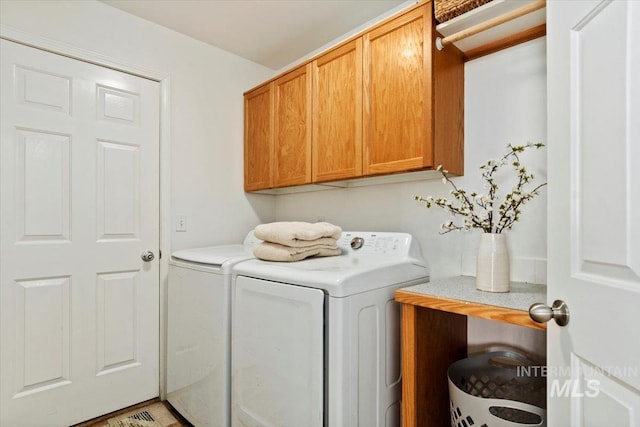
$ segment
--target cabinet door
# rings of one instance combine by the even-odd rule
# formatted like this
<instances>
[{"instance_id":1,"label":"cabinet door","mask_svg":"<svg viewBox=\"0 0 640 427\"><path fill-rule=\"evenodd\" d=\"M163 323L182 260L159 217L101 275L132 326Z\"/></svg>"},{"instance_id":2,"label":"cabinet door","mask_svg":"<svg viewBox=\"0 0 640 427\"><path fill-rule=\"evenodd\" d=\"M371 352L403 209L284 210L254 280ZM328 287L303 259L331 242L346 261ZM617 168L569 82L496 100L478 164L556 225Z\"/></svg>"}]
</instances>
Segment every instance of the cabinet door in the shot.
<instances>
[{"instance_id":1,"label":"cabinet door","mask_svg":"<svg viewBox=\"0 0 640 427\"><path fill-rule=\"evenodd\" d=\"M273 157L273 92L271 84L267 84L247 93L244 98L245 117L244 140L244 185L245 191L267 189L273 187L273 175L272 171Z\"/></svg>"},{"instance_id":2,"label":"cabinet door","mask_svg":"<svg viewBox=\"0 0 640 427\"><path fill-rule=\"evenodd\" d=\"M274 159L274 187L280 187L310 183L311 177L311 63L290 72L274 81L274 143L275 148Z\"/></svg>"},{"instance_id":3,"label":"cabinet door","mask_svg":"<svg viewBox=\"0 0 640 427\"><path fill-rule=\"evenodd\" d=\"M431 106L432 92L431 52L432 12L429 4L415 9L369 32L364 35L364 98L365 102L364 133L364 175L369 175L404 171L432 166L432 110Z\"/></svg>"},{"instance_id":4,"label":"cabinet door","mask_svg":"<svg viewBox=\"0 0 640 427\"><path fill-rule=\"evenodd\" d=\"M313 156L312 160L313 170L313 182L320 182L362 176L362 38L357 39L322 56L313 62Z\"/></svg>"}]
</instances>

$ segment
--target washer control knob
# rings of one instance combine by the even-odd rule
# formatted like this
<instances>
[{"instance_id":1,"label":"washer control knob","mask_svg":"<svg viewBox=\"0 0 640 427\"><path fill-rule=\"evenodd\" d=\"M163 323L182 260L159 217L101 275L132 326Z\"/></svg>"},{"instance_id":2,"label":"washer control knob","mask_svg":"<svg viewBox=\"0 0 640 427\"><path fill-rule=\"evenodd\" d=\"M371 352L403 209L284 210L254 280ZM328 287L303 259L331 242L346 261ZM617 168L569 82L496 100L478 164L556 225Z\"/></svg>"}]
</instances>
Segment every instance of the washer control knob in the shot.
<instances>
[{"instance_id":1,"label":"washer control knob","mask_svg":"<svg viewBox=\"0 0 640 427\"><path fill-rule=\"evenodd\" d=\"M350 244L351 248L355 250L356 250L360 249L363 245L364 243L364 239L361 237L355 237L351 240Z\"/></svg>"}]
</instances>

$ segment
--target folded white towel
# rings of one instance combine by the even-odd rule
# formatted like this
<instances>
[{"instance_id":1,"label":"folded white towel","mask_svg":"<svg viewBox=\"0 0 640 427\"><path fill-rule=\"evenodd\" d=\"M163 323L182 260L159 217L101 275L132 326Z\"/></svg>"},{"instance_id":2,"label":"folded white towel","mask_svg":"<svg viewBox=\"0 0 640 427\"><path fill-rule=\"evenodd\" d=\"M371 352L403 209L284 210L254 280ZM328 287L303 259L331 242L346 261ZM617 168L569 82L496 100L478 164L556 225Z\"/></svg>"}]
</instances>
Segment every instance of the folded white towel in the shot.
<instances>
[{"instance_id":1,"label":"folded white towel","mask_svg":"<svg viewBox=\"0 0 640 427\"><path fill-rule=\"evenodd\" d=\"M270 261L284 261L286 262L299 261L312 256L333 256L341 254L341 250L335 245L316 245L298 248L290 247L274 243L264 242L256 246L253 251L255 256L260 259Z\"/></svg>"},{"instance_id":2,"label":"folded white towel","mask_svg":"<svg viewBox=\"0 0 640 427\"><path fill-rule=\"evenodd\" d=\"M282 241L278 242L269 240L265 240L265 242L277 244L293 248L298 248L305 249L313 246L322 245L334 247L337 247L337 239L330 237L324 237L313 240L291 240L279 239ZM288 243L281 243L285 241Z\"/></svg>"},{"instance_id":3,"label":"folded white towel","mask_svg":"<svg viewBox=\"0 0 640 427\"><path fill-rule=\"evenodd\" d=\"M325 222L312 223L302 222L273 222L259 225L254 229L254 234L257 238L267 242L279 243L279 244L292 247L304 247L309 246L309 242L324 238L338 239L341 235L342 229L338 226ZM329 241L318 242L312 244L327 244ZM335 240L330 243L335 245Z\"/></svg>"}]
</instances>

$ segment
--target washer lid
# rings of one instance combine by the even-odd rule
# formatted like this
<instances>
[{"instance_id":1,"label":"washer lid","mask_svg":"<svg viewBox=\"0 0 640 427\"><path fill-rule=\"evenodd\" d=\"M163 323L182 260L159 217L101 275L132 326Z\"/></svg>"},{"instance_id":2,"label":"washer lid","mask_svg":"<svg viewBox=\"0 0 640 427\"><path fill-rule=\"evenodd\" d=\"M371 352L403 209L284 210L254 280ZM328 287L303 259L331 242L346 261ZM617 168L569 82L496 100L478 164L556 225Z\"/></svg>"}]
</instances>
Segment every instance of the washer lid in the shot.
<instances>
[{"instance_id":1,"label":"washer lid","mask_svg":"<svg viewBox=\"0 0 640 427\"><path fill-rule=\"evenodd\" d=\"M252 251L253 247L249 245L234 244L232 245L227 245L215 246L187 249L177 251L172 254L172 258L185 261L216 266L221 266L227 262L237 260L254 258Z\"/></svg>"},{"instance_id":2,"label":"washer lid","mask_svg":"<svg viewBox=\"0 0 640 427\"><path fill-rule=\"evenodd\" d=\"M429 269L421 253L418 242L413 239L411 235L406 233L344 231L337 243L342 251L342 255L327 257L315 257L295 262L273 262L256 259L246 261L234 266L234 274L244 276L264 279L276 282L323 289L330 295L336 297L343 297L388 286L417 281L429 281Z\"/></svg>"},{"instance_id":3,"label":"washer lid","mask_svg":"<svg viewBox=\"0 0 640 427\"><path fill-rule=\"evenodd\" d=\"M334 297L343 297L389 286L406 283L405 287L416 281L425 282L429 280L429 269L418 260L408 258L401 260L386 260L380 257L355 262L346 255L332 257L320 258L311 258L301 261L288 263L263 261L256 259L248 260L235 265L233 269L235 275L257 278L285 284L296 285L326 290L328 294Z\"/></svg>"}]
</instances>

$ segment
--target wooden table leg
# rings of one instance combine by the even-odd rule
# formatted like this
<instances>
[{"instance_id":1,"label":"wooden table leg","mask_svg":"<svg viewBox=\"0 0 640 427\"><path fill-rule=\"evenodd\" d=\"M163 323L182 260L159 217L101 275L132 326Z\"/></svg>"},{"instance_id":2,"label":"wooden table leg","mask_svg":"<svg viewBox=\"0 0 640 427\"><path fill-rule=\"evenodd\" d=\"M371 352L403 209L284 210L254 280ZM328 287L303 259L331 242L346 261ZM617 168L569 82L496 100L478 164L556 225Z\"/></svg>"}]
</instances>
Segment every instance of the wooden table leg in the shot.
<instances>
[{"instance_id":1,"label":"wooden table leg","mask_svg":"<svg viewBox=\"0 0 640 427\"><path fill-rule=\"evenodd\" d=\"M402 398L402 427L416 427L417 423L416 412L416 374L417 370L416 349L416 343L417 339L416 334L416 306L408 304L402 304Z\"/></svg>"},{"instance_id":2,"label":"wooden table leg","mask_svg":"<svg viewBox=\"0 0 640 427\"><path fill-rule=\"evenodd\" d=\"M467 316L414 306L409 304L402 304L402 358L403 368L402 427L440 427L450 425L447 371L450 364L467 356Z\"/></svg>"}]
</instances>

